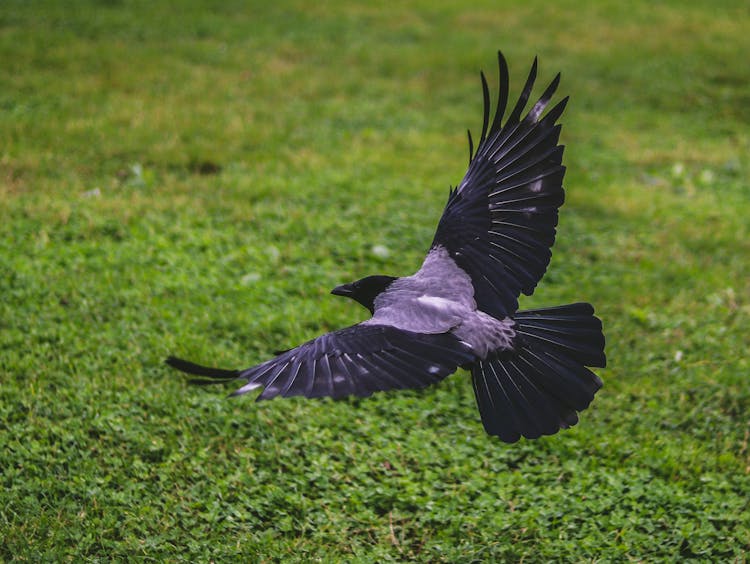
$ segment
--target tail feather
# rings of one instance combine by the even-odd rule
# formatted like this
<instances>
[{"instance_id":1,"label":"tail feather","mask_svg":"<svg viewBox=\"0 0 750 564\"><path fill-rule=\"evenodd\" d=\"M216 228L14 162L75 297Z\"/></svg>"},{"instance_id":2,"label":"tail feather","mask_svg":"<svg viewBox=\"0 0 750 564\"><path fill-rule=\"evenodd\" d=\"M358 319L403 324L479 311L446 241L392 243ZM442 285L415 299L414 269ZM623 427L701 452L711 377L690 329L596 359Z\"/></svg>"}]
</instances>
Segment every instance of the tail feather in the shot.
<instances>
[{"instance_id":1,"label":"tail feather","mask_svg":"<svg viewBox=\"0 0 750 564\"><path fill-rule=\"evenodd\" d=\"M515 315L517 338L513 351L498 351L472 366L473 383L479 408L486 431L506 442L515 442L522 436L530 438L554 434L561 428L566 428L576 424L578 420L577 412L587 407L602 384L601 380L585 366L605 367L606 361L601 321L594 316L594 309L588 304L579 303L552 308L519 312Z\"/></svg>"},{"instance_id":2,"label":"tail feather","mask_svg":"<svg viewBox=\"0 0 750 564\"><path fill-rule=\"evenodd\" d=\"M603 367L607 364L604 349L605 341L600 320L594 316L594 308L585 302L552 308L519 312L514 317L517 323L517 331L530 347L536 345L554 349L586 366ZM567 316L565 308L570 308Z\"/></svg>"}]
</instances>

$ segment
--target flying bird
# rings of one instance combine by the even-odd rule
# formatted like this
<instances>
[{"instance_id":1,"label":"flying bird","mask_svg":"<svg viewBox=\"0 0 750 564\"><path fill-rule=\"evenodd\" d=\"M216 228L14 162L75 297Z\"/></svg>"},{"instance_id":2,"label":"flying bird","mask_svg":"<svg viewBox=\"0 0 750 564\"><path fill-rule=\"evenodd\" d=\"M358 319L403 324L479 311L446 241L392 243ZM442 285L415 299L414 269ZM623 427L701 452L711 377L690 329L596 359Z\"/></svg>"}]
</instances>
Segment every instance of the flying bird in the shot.
<instances>
[{"instance_id":1,"label":"flying bird","mask_svg":"<svg viewBox=\"0 0 750 564\"><path fill-rule=\"evenodd\" d=\"M480 73L484 103L483 124L476 151L469 131L469 167L462 181L451 192L425 260L416 273L402 277L375 275L333 288L332 294L353 299L369 310L372 316L361 323L320 336L256 366L238 371L210 368L170 356L166 362L173 367L205 379L201 382L245 381L233 396L262 388L257 400L291 396L322 397L368 396L379 391L424 387L438 382L461 367L470 371L481 419L487 433L509 443L553 434L578 422L578 412L587 408L603 382L587 367L605 367L603 326L588 302L541 309L518 311L519 294L531 295L548 267L555 238L559 207L564 203L562 155L564 147L558 144L561 126L557 123L569 99L565 97L544 114L560 81L559 73L527 113L523 115L537 75L536 58L517 102L503 122L509 95L509 72L503 53L498 53L499 97L490 122L490 93L485 75Z\"/></svg>"}]
</instances>

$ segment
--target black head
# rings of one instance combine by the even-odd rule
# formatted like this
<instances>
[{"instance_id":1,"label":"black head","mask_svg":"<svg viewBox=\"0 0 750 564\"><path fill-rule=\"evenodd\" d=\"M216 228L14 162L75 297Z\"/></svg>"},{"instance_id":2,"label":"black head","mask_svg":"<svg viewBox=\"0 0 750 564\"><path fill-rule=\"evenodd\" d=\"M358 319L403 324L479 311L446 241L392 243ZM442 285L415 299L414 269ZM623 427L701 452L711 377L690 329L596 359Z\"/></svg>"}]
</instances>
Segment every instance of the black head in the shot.
<instances>
[{"instance_id":1,"label":"black head","mask_svg":"<svg viewBox=\"0 0 750 564\"><path fill-rule=\"evenodd\" d=\"M374 313L374 301L377 296L388 288L393 281L396 280L396 277L380 275L366 277L352 283L339 286L333 289L331 293L335 295L344 296L348 297L356 301Z\"/></svg>"}]
</instances>

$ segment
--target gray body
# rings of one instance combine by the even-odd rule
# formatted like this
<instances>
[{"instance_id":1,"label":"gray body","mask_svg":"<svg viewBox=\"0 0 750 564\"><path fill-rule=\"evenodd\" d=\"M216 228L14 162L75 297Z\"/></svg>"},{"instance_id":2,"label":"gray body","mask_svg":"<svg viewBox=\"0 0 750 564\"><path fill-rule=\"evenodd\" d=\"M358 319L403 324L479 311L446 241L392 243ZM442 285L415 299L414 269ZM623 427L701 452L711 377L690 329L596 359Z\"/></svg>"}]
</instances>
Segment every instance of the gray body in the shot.
<instances>
[{"instance_id":1,"label":"gray body","mask_svg":"<svg viewBox=\"0 0 750 564\"><path fill-rule=\"evenodd\" d=\"M468 274L458 266L443 247L438 246L429 252L419 271L410 276L398 278L374 300L374 316L364 324L387 325L411 332L433 334L450 332L470 346L479 358L484 359L492 351L511 349L513 340L516 334L514 321L509 317L499 320L477 309L472 282Z\"/></svg>"}]
</instances>

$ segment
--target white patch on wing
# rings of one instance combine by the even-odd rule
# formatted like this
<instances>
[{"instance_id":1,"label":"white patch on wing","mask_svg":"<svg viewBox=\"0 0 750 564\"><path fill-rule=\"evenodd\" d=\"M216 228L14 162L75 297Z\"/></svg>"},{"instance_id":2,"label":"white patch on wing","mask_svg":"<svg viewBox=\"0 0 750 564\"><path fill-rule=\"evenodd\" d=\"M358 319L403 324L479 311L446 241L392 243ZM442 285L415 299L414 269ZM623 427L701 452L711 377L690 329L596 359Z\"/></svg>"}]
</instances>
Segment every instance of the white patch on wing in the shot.
<instances>
[{"instance_id":1,"label":"white patch on wing","mask_svg":"<svg viewBox=\"0 0 750 564\"><path fill-rule=\"evenodd\" d=\"M262 384L255 382L251 382L246 384L237 390L236 390L235 394L240 395L238 394L243 394L249 391L262 387Z\"/></svg>"},{"instance_id":2,"label":"white patch on wing","mask_svg":"<svg viewBox=\"0 0 750 564\"><path fill-rule=\"evenodd\" d=\"M539 179L529 185L529 188L531 192L537 193L541 191L543 187L543 180Z\"/></svg>"},{"instance_id":3,"label":"white patch on wing","mask_svg":"<svg viewBox=\"0 0 750 564\"><path fill-rule=\"evenodd\" d=\"M445 298L434 296L423 295L417 298L417 302L423 305L441 310L446 310L457 305L453 301Z\"/></svg>"}]
</instances>

